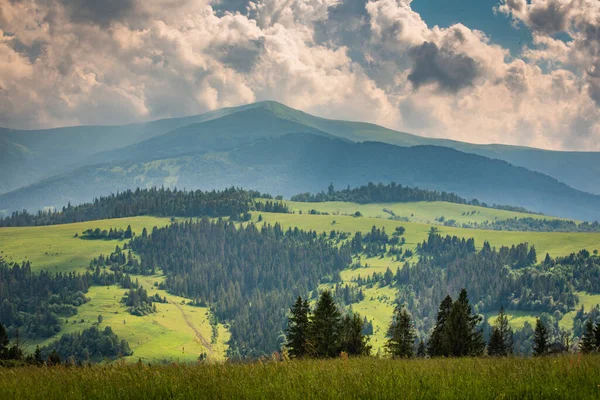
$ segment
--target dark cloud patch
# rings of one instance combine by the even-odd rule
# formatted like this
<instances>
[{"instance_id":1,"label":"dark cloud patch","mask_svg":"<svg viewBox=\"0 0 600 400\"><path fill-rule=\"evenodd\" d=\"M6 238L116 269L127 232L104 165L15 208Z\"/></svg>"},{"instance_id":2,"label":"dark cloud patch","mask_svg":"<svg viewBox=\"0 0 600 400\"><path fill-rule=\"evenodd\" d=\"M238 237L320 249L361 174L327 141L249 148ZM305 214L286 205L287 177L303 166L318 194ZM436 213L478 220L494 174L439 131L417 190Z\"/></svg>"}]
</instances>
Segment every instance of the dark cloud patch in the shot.
<instances>
[{"instance_id":1,"label":"dark cloud patch","mask_svg":"<svg viewBox=\"0 0 600 400\"><path fill-rule=\"evenodd\" d=\"M16 38L12 40L12 46L15 51L27 57L31 63L34 63L39 56L40 56L43 51L44 46L44 42L40 41L35 41L30 45L26 45Z\"/></svg>"},{"instance_id":2,"label":"dark cloud patch","mask_svg":"<svg viewBox=\"0 0 600 400\"><path fill-rule=\"evenodd\" d=\"M362 47L366 43L370 37L370 17L366 10L367 0L347 0L339 3L328 8L328 17L326 21L320 21L315 24L315 41L320 44L332 42L334 45L347 46L352 50Z\"/></svg>"},{"instance_id":3,"label":"dark cloud patch","mask_svg":"<svg viewBox=\"0 0 600 400\"><path fill-rule=\"evenodd\" d=\"M591 71L588 72L588 81L589 85L588 90L590 96L594 101L599 108L600 106L600 59L597 59Z\"/></svg>"},{"instance_id":4,"label":"dark cloud patch","mask_svg":"<svg viewBox=\"0 0 600 400\"><path fill-rule=\"evenodd\" d=\"M135 0L59 0L68 11L72 21L78 23L93 23L103 27L109 26L112 22L121 20L134 11L135 5Z\"/></svg>"},{"instance_id":5,"label":"dark cloud patch","mask_svg":"<svg viewBox=\"0 0 600 400\"><path fill-rule=\"evenodd\" d=\"M424 85L432 83L437 83L442 90L455 93L464 88L473 85L474 80L479 74L479 68L474 59L468 56L460 54L456 54L439 48L435 43L426 42L421 45L414 47L409 51L409 55L413 62L413 66L408 78L416 89Z\"/></svg>"},{"instance_id":6,"label":"dark cloud patch","mask_svg":"<svg viewBox=\"0 0 600 400\"><path fill-rule=\"evenodd\" d=\"M563 4L555 0L547 2L545 7L543 6L532 7L529 14L529 18L530 24L533 30L547 34L553 34L566 31L568 29L569 21L570 7Z\"/></svg>"},{"instance_id":7,"label":"dark cloud patch","mask_svg":"<svg viewBox=\"0 0 600 400\"><path fill-rule=\"evenodd\" d=\"M221 49L221 59L224 63L242 73L247 73L252 70L264 48L264 42L263 38L258 40L252 40L248 42L246 46L228 46Z\"/></svg>"}]
</instances>

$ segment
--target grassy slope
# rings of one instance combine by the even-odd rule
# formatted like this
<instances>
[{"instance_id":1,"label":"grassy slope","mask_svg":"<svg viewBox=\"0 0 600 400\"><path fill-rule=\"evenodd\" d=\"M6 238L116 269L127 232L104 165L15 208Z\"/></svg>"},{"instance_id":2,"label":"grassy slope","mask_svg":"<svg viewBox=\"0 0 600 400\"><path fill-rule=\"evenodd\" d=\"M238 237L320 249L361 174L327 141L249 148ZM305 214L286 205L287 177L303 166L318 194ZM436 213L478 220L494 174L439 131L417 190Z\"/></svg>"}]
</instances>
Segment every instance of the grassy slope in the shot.
<instances>
[{"instance_id":1,"label":"grassy slope","mask_svg":"<svg viewBox=\"0 0 600 400\"><path fill-rule=\"evenodd\" d=\"M6 260L19 262L25 260L31 261L33 270L47 269L54 272L85 271L92 259L100 255L112 252L118 243L123 248L123 243L111 240L86 240L74 237L75 233L81 234L84 230L97 228L106 229L115 228L124 229L131 225L133 232L140 235L145 226L150 232L153 226L163 226L169 224L169 218L143 217L127 218L93 221L71 224L35 227L0 228L0 253Z\"/></svg>"},{"instance_id":2,"label":"grassy slope","mask_svg":"<svg viewBox=\"0 0 600 400\"><path fill-rule=\"evenodd\" d=\"M146 277L137 277L151 295L157 293L168 298L169 304L156 303L158 312L142 317L132 316L120 302L126 290L116 286L104 287L94 286L88 291L89 302L79 307L77 316L70 318L68 323L64 319L61 334L75 332L86 328L97 322L99 314L103 316L103 321L99 328L110 326L119 337L128 341L134 353L129 359L133 360L156 361L163 360L196 361L201 353L206 352L212 360L221 360L225 358L226 343L230 335L223 325L219 325L218 342L208 348L203 345L203 340L210 342L212 331L209 321L209 309L181 304L190 300L169 294L165 291L152 288L153 282L163 280L160 276ZM46 345L55 338L42 341L27 341L26 346L30 352L38 345ZM189 326L188 321L199 332L197 333Z\"/></svg>"},{"instance_id":3,"label":"grassy slope","mask_svg":"<svg viewBox=\"0 0 600 400\"><path fill-rule=\"evenodd\" d=\"M31 367L12 369L0 369L0 398L17 399L163 399L213 398L224 399L292 399L325 398L363 399L367 398L444 399L597 399L600 394L600 355L569 356L533 358L479 358L399 360L368 358L358 359L308 360L293 362L259 362L250 364L145 366L131 365L98 366L90 368L41 368Z\"/></svg>"},{"instance_id":4,"label":"grassy slope","mask_svg":"<svg viewBox=\"0 0 600 400\"><path fill-rule=\"evenodd\" d=\"M463 237L475 237L477 247L481 247L484 241L488 240L492 246L510 245L525 242L535 246L540 259L547 252L553 256L564 256L582 249L593 249L600 248L600 233L561 233L493 231L445 227L439 226L440 233ZM319 232L333 229L352 232L357 231L368 232L372 226L383 227L390 233L399 225L406 227L405 239L407 243L405 247L412 248L425 239L432 225L413 222L401 222L384 219L363 217L357 218L341 215L276 214L262 213L263 221L267 223L280 222L284 228L297 226L304 229L312 229ZM374 352L381 348L385 340L385 329L391 320L393 308L392 304L395 296L395 290L389 287L368 289L365 292L365 300L353 305L352 309L373 320L375 332L372 338ZM344 271L340 274L345 284L358 275L365 277L374 273L383 273L389 267L393 271L403 266L404 262L397 262L388 258L363 258L361 260L362 268ZM526 321L534 325L536 313L516 312L509 315L509 321L514 328L521 328ZM347 210L361 211L364 215L376 215L378 208L371 205L350 205ZM317 203L307 207L332 212L343 209L337 207L338 203ZM386 208L409 207L422 213L426 213L427 207L419 208L423 203L385 205ZM600 295L580 295L580 304L600 303ZM573 321L574 311L565 315L559 323L566 328L571 329ZM291 203L292 209L296 208L296 203ZM254 213L253 218L258 219L258 213ZM464 206L472 210L476 207ZM316 207L320 205L326 205L326 207ZM488 210L492 212L501 210ZM590 308L589 304L585 308Z\"/></svg>"},{"instance_id":5,"label":"grassy slope","mask_svg":"<svg viewBox=\"0 0 600 400\"><path fill-rule=\"evenodd\" d=\"M547 251L554 257L567 255L585 248L589 250L600 249L600 233L529 232L490 231L486 230L458 228L438 226L439 231L443 234L455 235L461 237L473 237L479 249L487 239L492 246L510 245L525 242L535 246L539 257L543 256ZM262 213L264 221L270 223L280 222L284 228L296 227L304 229L312 229L318 232L336 230L351 232L360 231L365 232L370 231L372 226L384 227L388 233L392 233L397 226L404 226L406 230L405 237L408 248L414 248L416 244L425 240L432 225L422 223L408 222L366 217L356 218L348 216L338 215L277 214L267 213ZM259 213L254 213L253 217L255 221Z\"/></svg>"},{"instance_id":6,"label":"grassy slope","mask_svg":"<svg viewBox=\"0 0 600 400\"><path fill-rule=\"evenodd\" d=\"M458 224L492 222L496 220L505 220L515 218L524 218L528 217L540 219L560 219L555 217L493 209L445 202L426 202L361 204L348 202L336 202L308 203L287 201L289 208L297 212L301 211L306 214L311 209L332 214L352 214L358 210L366 217L387 219L392 215L382 210L390 210L398 217L408 218L409 221L431 224L439 224L434 220L442 216L447 220L455 220Z\"/></svg>"},{"instance_id":7,"label":"grassy slope","mask_svg":"<svg viewBox=\"0 0 600 400\"><path fill-rule=\"evenodd\" d=\"M97 321L98 313L104 316L103 325L111 325L117 334L127 339L134 350L134 360L141 356L148 359L171 358L193 361L203 349L178 309L172 304L158 304L159 313L144 317L131 317L119 303L123 290L115 287L109 289L93 287L89 294L91 301L79 308L78 322L82 317L86 323L65 325L63 333L82 329ZM44 227L0 228L0 254L7 259L16 261L26 258L32 261L34 269L46 268L57 271L85 270L90 259L102 253L106 254L113 250L118 241L92 241L73 238L74 233L90 228L124 228L130 224L134 232L140 233L144 226L149 230L156 225L167 225L169 218L137 217ZM351 232L358 231L368 232L374 224L391 233L399 224L406 228L407 248L413 248L426 238L431 225L417 222L401 222L378 218L383 205L366 205L331 203L319 203L305 205L322 211L348 213L360 210L366 217L356 218L340 215L321 215L260 213L266 223L280 222L284 228L295 226L320 232L332 229ZM440 232L463 237L475 237L478 247L487 239L494 246L509 245L526 241L536 246L540 257L547 252L554 256L566 255L584 248L591 249L600 248L600 233L543 233L509 232L440 227ZM384 343L386 329L391 319L395 290L390 287L365 289L365 300L352 306L354 310L373 320L375 332L372 341L375 353ZM463 218L511 217L517 213L444 203L440 204L439 213L428 203L411 203L407 204L386 204L386 208L397 210L405 209L412 210L416 217L430 218L442 215L452 219L456 213ZM347 282L359 274L364 277L375 272L384 272L389 266L393 271L404 264L387 258L362 258L363 268L342 271L342 279ZM181 306L205 338L210 340L210 327L206 321L205 309ZM510 317L514 327L521 327L525 321L533 322L534 314L516 313ZM227 334L225 328L221 326L220 345L215 351L215 359L223 356ZM580 304L594 303L600 303L600 296L583 296ZM161 277L140 277L147 289ZM568 313L561 321L565 327L572 327L572 313ZM465 217L460 214L476 209L481 213ZM166 295L171 301L180 302L182 298ZM294 210L305 204L290 203ZM259 213L253 213L253 219L257 220Z\"/></svg>"},{"instance_id":8,"label":"grassy slope","mask_svg":"<svg viewBox=\"0 0 600 400\"><path fill-rule=\"evenodd\" d=\"M127 340L134 351L133 360L140 358L147 360L171 359L185 361L195 361L201 352L209 352L212 359L223 359L229 334L223 325L219 326L218 344L213 345L212 354L201 344L195 332L188 324L183 314L187 316L188 321L210 342L212 330L208 322L208 309L179 304L187 300L153 288L154 282L163 280L161 276L149 277L137 277L151 295L158 292L169 300L178 304L181 310L174 304L157 304L158 313L142 317L137 317L130 314L120 302L125 290L116 286L106 287L92 287L87 295L92 300L78 308L78 315L70 319L69 323L63 323L61 334L82 330L97 322L98 314L103 316L101 327L110 325L117 335ZM0 255L10 261L31 260L33 270L47 269L54 272L85 271L91 259L99 255L111 253L117 244L122 247L125 242L113 240L84 240L72 236L89 228L125 228L130 224L134 232L140 234L145 226L150 232L153 226L164 226L169 223L170 218L142 217L94 221L72 224L37 227L0 228ZM38 344L44 345L56 337L43 341L27 341L26 346L30 351Z\"/></svg>"}]
</instances>

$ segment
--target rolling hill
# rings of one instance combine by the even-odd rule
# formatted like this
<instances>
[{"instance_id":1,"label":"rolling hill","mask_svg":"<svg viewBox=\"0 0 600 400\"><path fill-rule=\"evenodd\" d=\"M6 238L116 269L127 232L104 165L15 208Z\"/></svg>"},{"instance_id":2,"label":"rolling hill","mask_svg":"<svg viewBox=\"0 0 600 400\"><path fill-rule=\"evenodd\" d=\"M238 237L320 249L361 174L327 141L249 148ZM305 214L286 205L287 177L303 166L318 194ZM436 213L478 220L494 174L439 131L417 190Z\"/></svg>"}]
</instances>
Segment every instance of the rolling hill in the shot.
<instances>
[{"instance_id":1,"label":"rolling hill","mask_svg":"<svg viewBox=\"0 0 600 400\"><path fill-rule=\"evenodd\" d=\"M166 119L151 122L118 126L81 126L41 130L21 131L0 128L0 194L36 183L43 179L83 166L118 161L147 160L172 157L176 154L230 149L259 138L277 136L288 133L324 133L355 142L376 141L404 147L424 145L432 145L452 148L464 152L506 161L553 177L578 190L600 194L600 183L597 178L600 171L600 152L556 152L524 147L501 145L479 145L442 139L433 139L396 131L368 123L332 120L316 117L275 102L260 102L238 107L226 108L190 117ZM178 146L170 145L173 139Z\"/></svg>"},{"instance_id":2,"label":"rolling hill","mask_svg":"<svg viewBox=\"0 0 600 400\"><path fill-rule=\"evenodd\" d=\"M172 140L166 140L152 149L146 142L131 147L148 146L149 159L169 154L176 157L147 161L130 161L83 167L7 194L0 195L0 209L8 210L26 208L31 210L45 206L62 206L68 202L77 203L111 192L121 191L131 187L168 186L191 189L217 189L233 186L250 187L260 191L287 196L308 191L314 192L322 190L332 181L336 187L357 186L369 181L378 182L398 182L404 185L453 192L470 199L474 198L489 203L518 205L550 215L585 220L600 219L600 197L576 190L546 175L500 161L443 147L431 146L400 147L378 142L357 143L332 138L322 134L301 133L260 139L229 150L176 155L178 151L184 152L174 131ZM190 150L195 147L191 141Z\"/></svg>"}]
</instances>

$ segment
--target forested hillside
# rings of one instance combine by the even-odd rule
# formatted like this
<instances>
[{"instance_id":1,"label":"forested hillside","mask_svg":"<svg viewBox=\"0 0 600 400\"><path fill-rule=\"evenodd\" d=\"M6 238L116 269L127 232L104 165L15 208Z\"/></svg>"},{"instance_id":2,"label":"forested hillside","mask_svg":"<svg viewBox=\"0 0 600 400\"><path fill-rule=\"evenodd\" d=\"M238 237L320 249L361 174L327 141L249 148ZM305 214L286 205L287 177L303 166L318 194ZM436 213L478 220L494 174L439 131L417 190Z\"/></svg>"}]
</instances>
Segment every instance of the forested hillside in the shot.
<instances>
[{"instance_id":1,"label":"forested hillside","mask_svg":"<svg viewBox=\"0 0 600 400\"><path fill-rule=\"evenodd\" d=\"M600 218L600 197L577 191L547 176L502 162L441 147L425 146L406 148L372 142L358 144L310 134L292 134L276 138L261 140L227 152L185 156L176 159L83 168L38 184L0 196L0 209L8 210L23 209L35 210L41 206L58 205L62 207L70 200L75 204L102 195L107 191L116 192L139 186L137 182L143 180L147 186L174 186L192 189L222 189L233 186L248 187L278 195L290 196L304 192L320 192L332 182L337 187L358 186L370 182L399 182L404 186L455 193L460 197L490 204L504 204L521 207L545 214L592 221Z\"/></svg>"},{"instance_id":2,"label":"forested hillside","mask_svg":"<svg viewBox=\"0 0 600 400\"><path fill-rule=\"evenodd\" d=\"M145 215L179 217L212 217L227 216L237 220L241 214L246 214L252 209L267 211L286 212L285 206L270 201L253 203L253 198L270 198L270 195L233 188L220 191L203 192L199 190L193 191L186 191L158 188L127 190L123 192L97 198L93 202L72 206L70 203L59 211L39 211L33 215L26 211L14 212L11 216L0 220L0 226L30 226L49 225L115 218L120 218Z\"/></svg>"}]
</instances>

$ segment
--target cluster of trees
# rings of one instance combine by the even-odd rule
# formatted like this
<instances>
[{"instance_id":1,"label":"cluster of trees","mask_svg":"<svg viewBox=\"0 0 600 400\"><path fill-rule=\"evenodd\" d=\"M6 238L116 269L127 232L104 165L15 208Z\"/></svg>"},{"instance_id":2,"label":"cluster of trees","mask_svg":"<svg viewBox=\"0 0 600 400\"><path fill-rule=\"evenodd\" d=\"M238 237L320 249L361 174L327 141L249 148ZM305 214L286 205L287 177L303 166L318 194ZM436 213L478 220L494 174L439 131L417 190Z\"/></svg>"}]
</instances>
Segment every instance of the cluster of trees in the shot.
<instances>
[{"instance_id":1,"label":"cluster of trees","mask_svg":"<svg viewBox=\"0 0 600 400\"><path fill-rule=\"evenodd\" d=\"M491 330L489 342L485 341L481 316L476 313L470 303L466 290L462 289L454 302L448 294L440 303L434 325L426 343L423 338L419 339L411 314L404 306L396 307L392 321L387 332L387 340L384 347L389 355L400 358L423 357L459 357L488 355L493 356L508 356L514 354L514 335L503 307L501 308ZM291 308L287 323L285 347L292 358L325 358L336 357L343 353L352 356L369 356L371 351L368 335L365 329L367 321L356 314L350 313L343 315L329 290L321 293L312 312L308 301L299 296ZM535 355L542 355L553 352L554 344L550 344L550 338L546 327L539 318L532 334L532 350ZM595 328L590 324L587 352L600 350L600 324Z\"/></svg>"},{"instance_id":2,"label":"cluster of trees","mask_svg":"<svg viewBox=\"0 0 600 400\"><path fill-rule=\"evenodd\" d=\"M129 312L133 315L140 316L148 315L148 314L156 312L156 305L152 302L157 300L155 296L149 296L146 290L141 286L134 288L130 288L121 301L128 307ZM158 296L159 302L163 302L161 298Z\"/></svg>"},{"instance_id":3,"label":"cluster of trees","mask_svg":"<svg viewBox=\"0 0 600 400\"><path fill-rule=\"evenodd\" d=\"M402 255L402 249L400 246L404 244L406 240L401 236L405 233L405 228L401 226L398 226L391 237L386 233L385 228L378 228L374 225L370 231L364 235L359 231L355 233L350 242L353 253L363 253L370 257L389 255L394 256L398 256Z\"/></svg>"},{"instance_id":4,"label":"cluster of trees","mask_svg":"<svg viewBox=\"0 0 600 400\"><path fill-rule=\"evenodd\" d=\"M487 221L480 223L463 223L461 227L470 228L491 230L514 231L554 232L600 232L600 222L589 222L585 221L580 223L571 220L549 219L544 218L542 219L528 217L522 218L515 218L503 220L495 220L491 222Z\"/></svg>"},{"instance_id":5,"label":"cluster of trees","mask_svg":"<svg viewBox=\"0 0 600 400\"><path fill-rule=\"evenodd\" d=\"M37 345L33 354L26 355L22 348L18 337L11 343L5 327L0 322L0 367L6 362L11 362L15 365L23 364L36 365L60 365L63 361L72 364L81 365L85 362L99 361L132 355L133 354L126 340L120 340L110 327L106 326L101 332L96 325L79 332L61 335L61 338L41 348Z\"/></svg>"},{"instance_id":6,"label":"cluster of trees","mask_svg":"<svg viewBox=\"0 0 600 400\"><path fill-rule=\"evenodd\" d=\"M42 359L45 360L51 357L54 359L53 364L61 360L73 363L80 363L94 361L100 361L106 359L112 359L133 354L127 341L119 339L108 325L102 331L95 325L83 330L84 331L61 335L61 338L40 349Z\"/></svg>"},{"instance_id":7,"label":"cluster of trees","mask_svg":"<svg viewBox=\"0 0 600 400\"><path fill-rule=\"evenodd\" d=\"M268 201L256 201L254 204L254 210L258 212L284 213L291 213L287 205L281 201L272 201L266 200Z\"/></svg>"},{"instance_id":8,"label":"cluster of trees","mask_svg":"<svg viewBox=\"0 0 600 400\"><path fill-rule=\"evenodd\" d=\"M123 230L124 229L111 228L108 230L101 230L100 228L92 229L88 229L82 232L81 238L88 239L114 240L118 240L131 239L134 234L130 225L128 225L127 229Z\"/></svg>"},{"instance_id":9,"label":"cluster of trees","mask_svg":"<svg viewBox=\"0 0 600 400\"><path fill-rule=\"evenodd\" d=\"M39 211L35 214L31 214L24 210L20 212L14 212L11 216L0 220L0 226L29 226L62 224L94 220L149 215L176 217L208 217L231 216L237 219L240 215L250 211L253 198L271 197L258 192L232 188L221 191L185 191L174 189L157 188L143 189L139 188L98 198L92 202L74 206L70 204L59 211ZM272 203L271 207L278 208L282 206L278 203Z\"/></svg>"},{"instance_id":10,"label":"cluster of trees","mask_svg":"<svg viewBox=\"0 0 600 400\"><path fill-rule=\"evenodd\" d=\"M313 311L311 311L308 301L299 296L290 310L291 315L288 319L288 324L286 329L287 339L285 344L290 356L294 358L312 357L317 358L330 358L339 356L342 352L352 356L365 356L370 354L371 350L368 336L364 334L364 322L360 315L351 313L342 315L330 292L325 290L320 296Z\"/></svg>"},{"instance_id":11,"label":"cluster of trees","mask_svg":"<svg viewBox=\"0 0 600 400\"><path fill-rule=\"evenodd\" d=\"M334 281L338 279L339 273L351 263L351 248L345 244L335 245L326 235L320 235L313 231L294 229L283 230L279 224L257 226L251 223L243 227L237 227L234 223L223 220L211 221L204 217L199 222L188 221L154 229L151 235L141 235L133 238L129 246L140 257L140 271L149 273L159 266L166 276L164 288L172 293L193 299L199 304L208 304L219 321L231 321L229 349L229 357L257 357L269 354L281 345L286 317L282 304L290 304L296 296L314 291L322 280Z\"/></svg>"},{"instance_id":12,"label":"cluster of trees","mask_svg":"<svg viewBox=\"0 0 600 400\"><path fill-rule=\"evenodd\" d=\"M10 337L16 337L18 332L25 338L46 338L52 336L60 331L60 317L70 317L76 315L78 306L88 301L85 296L92 281L92 277L88 274L60 273L54 274L44 271L33 274L29 260L20 264L15 263L9 264L0 258L0 320L5 326Z\"/></svg>"},{"instance_id":13,"label":"cluster of trees","mask_svg":"<svg viewBox=\"0 0 600 400\"><path fill-rule=\"evenodd\" d=\"M593 319L589 318L585 324L583 334L580 343L580 348L581 352L585 353L600 352L600 323L595 324Z\"/></svg>"},{"instance_id":14,"label":"cluster of trees","mask_svg":"<svg viewBox=\"0 0 600 400\"><path fill-rule=\"evenodd\" d=\"M435 191L409 187L400 185L393 182L387 185L381 183L377 184L370 182L368 184L357 188L350 188L349 186L343 190L335 190L333 184L329 184L328 191L315 194L308 193L304 193L292 196L291 200L301 202L326 202L330 201L353 202L362 204L375 203L412 202L426 201L428 202L439 201L470 205L519 212L532 213L524 208L504 205L489 205L476 199L469 201L453 193Z\"/></svg>"},{"instance_id":15,"label":"cluster of trees","mask_svg":"<svg viewBox=\"0 0 600 400\"><path fill-rule=\"evenodd\" d=\"M399 301L405 304L416 320L418 329L422 332L427 332L435 323L435 316L433 312L448 291L456 291L464 287L471 293L476 311L480 313L496 310L503 304L510 309L563 314L573 309L578 301L577 291L599 292L597 277L600 273L600 260L596 257L587 256L586 252L555 260L548 257L540 264L532 265L536 257L531 248L525 244L497 249L493 248L486 242L481 250L477 252L473 239L466 240L448 236L443 237L433 230L427 240L419 246L420 258L414 265L397 270L394 276L394 283L399 289Z\"/></svg>"}]
</instances>

